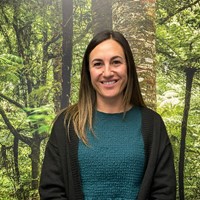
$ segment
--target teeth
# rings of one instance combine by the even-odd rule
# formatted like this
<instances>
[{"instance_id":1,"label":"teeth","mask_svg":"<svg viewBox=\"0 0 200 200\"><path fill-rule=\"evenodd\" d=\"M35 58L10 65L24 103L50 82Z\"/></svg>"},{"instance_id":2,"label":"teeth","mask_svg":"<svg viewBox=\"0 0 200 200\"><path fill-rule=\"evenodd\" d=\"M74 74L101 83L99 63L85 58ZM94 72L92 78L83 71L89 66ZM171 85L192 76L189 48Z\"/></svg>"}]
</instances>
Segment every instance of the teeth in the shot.
<instances>
[{"instance_id":1,"label":"teeth","mask_svg":"<svg viewBox=\"0 0 200 200\"><path fill-rule=\"evenodd\" d=\"M114 84L116 82L114 81L110 81L106 82L103 82L103 84L109 85L110 84Z\"/></svg>"}]
</instances>

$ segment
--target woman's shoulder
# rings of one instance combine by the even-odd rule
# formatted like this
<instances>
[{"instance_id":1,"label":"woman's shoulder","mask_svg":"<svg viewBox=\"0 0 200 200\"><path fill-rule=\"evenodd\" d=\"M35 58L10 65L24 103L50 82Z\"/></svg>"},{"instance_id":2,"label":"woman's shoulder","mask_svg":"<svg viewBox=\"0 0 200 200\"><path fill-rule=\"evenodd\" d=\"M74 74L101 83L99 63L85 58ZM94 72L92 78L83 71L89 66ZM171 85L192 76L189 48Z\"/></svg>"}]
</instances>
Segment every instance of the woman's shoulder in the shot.
<instances>
[{"instance_id":1,"label":"woman's shoulder","mask_svg":"<svg viewBox=\"0 0 200 200\"><path fill-rule=\"evenodd\" d=\"M72 114L73 112L74 114L74 110L77 109L77 105L76 104L74 105L70 105L65 108L61 110L57 113L55 118L53 122L53 124L58 125L56 124L60 125L61 122L62 124L62 125L66 123Z\"/></svg>"},{"instance_id":2,"label":"woman's shoulder","mask_svg":"<svg viewBox=\"0 0 200 200\"><path fill-rule=\"evenodd\" d=\"M56 122L59 121L57 122L64 120L65 117L67 112L67 108L60 110L56 115L55 120L54 118L54 122Z\"/></svg>"},{"instance_id":3,"label":"woman's shoulder","mask_svg":"<svg viewBox=\"0 0 200 200\"><path fill-rule=\"evenodd\" d=\"M75 105L71 105L73 106L69 106L64 109L61 110L56 116L53 122L52 130L52 134L55 134L60 137L61 136L66 135L66 133L67 133L73 136L74 132L73 115L75 112L77 108Z\"/></svg>"},{"instance_id":4,"label":"woman's shoulder","mask_svg":"<svg viewBox=\"0 0 200 200\"><path fill-rule=\"evenodd\" d=\"M143 117L145 117L151 119L157 118L161 118L160 114L158 113L154 110L150 108L146 107L142 107L141 110Z\"/></svg>"},{"instance_id":5,"label":"woman's shoulder","mask_svg":"<svg viewBox=\"0 0 200 200\"><path fill-rule=\"evenodd\" d=\"M163 120L160 114L152 109L150 108L144 107L141 109L142 117L142 121L143 129L148 130L152 130L156 127L165 127L164 121Z\"/></svg>"}]
</instances>

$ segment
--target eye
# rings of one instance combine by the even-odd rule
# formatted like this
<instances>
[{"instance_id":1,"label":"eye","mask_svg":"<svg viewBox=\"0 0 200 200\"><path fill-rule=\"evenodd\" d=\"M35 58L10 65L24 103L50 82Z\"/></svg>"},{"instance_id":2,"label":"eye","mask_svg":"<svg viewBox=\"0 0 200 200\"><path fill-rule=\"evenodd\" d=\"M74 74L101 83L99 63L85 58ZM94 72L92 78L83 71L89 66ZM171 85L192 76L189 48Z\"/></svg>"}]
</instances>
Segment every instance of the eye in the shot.
<instances>
[{"instance_id":1,"label":"eye","mask_svg":"<svg viewBox=\"0 0 200 200\"><path fill-rule=\"evenodd\" d=\"M116 66L120 65L122 62L119 60L113 60L112 64Z\"/></svg>"},{"instance_id":2,"label":"eye","mask_svg":"<svg viewBox=\"0 0 200 200\"><path fill-rule=\"evenodd\" d=\"M93 65L94 67L99 68L104 65L103 64L102 62L94 62Z\"/></svg>"}]
</instances>

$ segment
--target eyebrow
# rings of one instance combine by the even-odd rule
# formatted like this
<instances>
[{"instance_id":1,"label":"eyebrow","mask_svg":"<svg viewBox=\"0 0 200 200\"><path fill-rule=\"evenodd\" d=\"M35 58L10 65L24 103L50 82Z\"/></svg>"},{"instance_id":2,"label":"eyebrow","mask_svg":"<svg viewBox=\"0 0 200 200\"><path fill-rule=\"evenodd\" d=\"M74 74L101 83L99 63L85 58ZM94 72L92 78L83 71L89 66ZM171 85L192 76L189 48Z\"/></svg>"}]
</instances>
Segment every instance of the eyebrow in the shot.
<instances>
[{"instance_id":1,"label":"eyebrow","mask_svg":"<svg viewBox=\"0 0 200 200\"><path fill-rule=\"evenodd\" d=\"M91 62L102 61L102 59L96 58L91 61Z\"/></svg>"},{"instance_id":2,"label":"eyebrow","mask_svg":"<svg viewBox=\"0 0 200 200\"><path fill-rule=\"evenodd\" d=\"M113 60L117 58L124 60L122 59L125 59L121 56L114 56L110 59ZM92 60L91 63L98 61L102 61L104 59L96 58Z\"/></svg>"},{"instance_id":3,"label":"eyebrow","mask_svg":"<svg viewBox=\"0 0 200 200\"><path fill-rule=\"evenodd\" d=\"M122 56L115 56L110 59L113 60L117 58L124 59Z\"/></svg>"}]
</instances>

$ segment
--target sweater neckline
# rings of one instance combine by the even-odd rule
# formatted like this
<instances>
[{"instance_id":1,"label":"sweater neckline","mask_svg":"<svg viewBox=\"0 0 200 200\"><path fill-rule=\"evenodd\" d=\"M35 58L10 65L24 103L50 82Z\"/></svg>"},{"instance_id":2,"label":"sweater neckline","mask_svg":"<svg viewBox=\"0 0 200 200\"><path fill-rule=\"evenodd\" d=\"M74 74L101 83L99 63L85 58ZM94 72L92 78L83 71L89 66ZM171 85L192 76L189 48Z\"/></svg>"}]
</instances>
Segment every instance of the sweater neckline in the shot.
<instances>
[{"instance_id":1,"label":"sweater neckline","mask_svg":"<svg viewBox=\"0 0 200 200\"><path fill-rule=\"evenodd\" d=\"M136 108L136 107L133 106L125 112L119 112L113 113L109 113L97 110L96 108L95 110L95 114L99 115L98 114L100 115L109 116L118 116L123 115L127 113L132 111L132 110Z\"/></svg>"}]
</instances>

